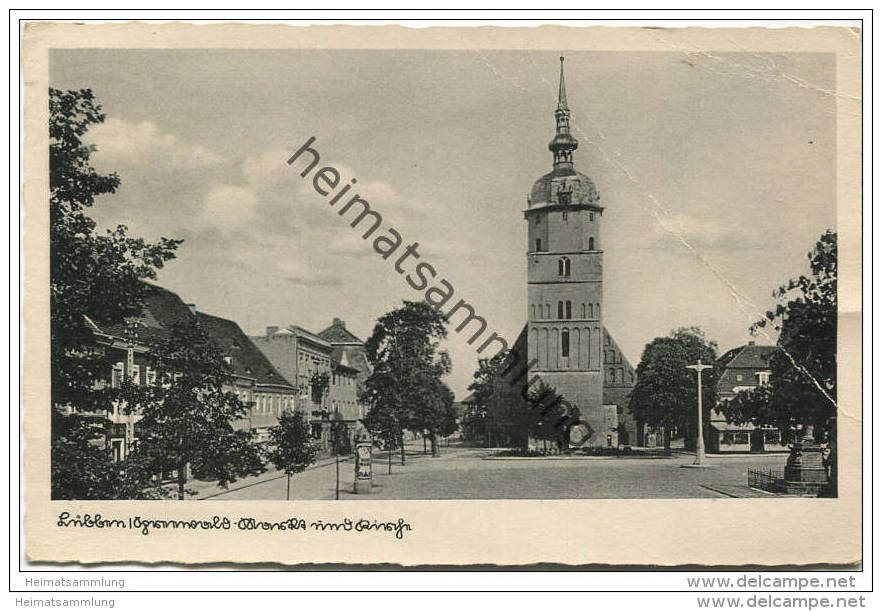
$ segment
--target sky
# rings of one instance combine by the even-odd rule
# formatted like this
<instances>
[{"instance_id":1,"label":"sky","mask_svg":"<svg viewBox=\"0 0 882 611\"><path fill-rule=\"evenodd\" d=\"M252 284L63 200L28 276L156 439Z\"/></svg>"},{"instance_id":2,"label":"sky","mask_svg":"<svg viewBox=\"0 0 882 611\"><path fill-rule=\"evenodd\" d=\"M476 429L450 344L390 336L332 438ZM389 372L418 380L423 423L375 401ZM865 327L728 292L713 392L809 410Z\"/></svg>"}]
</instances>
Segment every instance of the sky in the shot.
<instances>
[{"instance_id":1,"label":"sky","mask_svg":"<svg viewBox=\"0 0 882 611\"><path fill-rule=\"evenodd\" d=\"M751 337L747 328L774 304L772 289L808 270L807 254L823 231L836 228L836 122L835 57L830 54L688 54L684 53L388 50L150 50L88 49L51 51L50 84L59 89L91 88L108 118L83 138L98 147L91 160L99 172L117 172L123 182L116 193L99 197L91 213L101 228L126 224L132 234L154 240L161 236L184 239L175 259L160 271L158 282L205 312L235 320L251 335L262 334L266 326L295 324L318 333L339 316L353 333L366 340L379 316L407 300L422 299L316 191L285 162L312 135L323 163L339 169L343 183L357 177L357 192L411 243L456 288L456 298L468 301L496 332L513 342L526 320L526 225L522 214L532 182L550 170L560 55L566 55L566 78L572 130L580 145L574 156L576 169L592 178L601 194L604 255L604 324L635 367L647 342L682 326L699 326L724 351L752 340L774 344L775 337ZM459 399L465 397L478 357L466 334L452 333L445 344L454 366L448 381Z\"/></svg>"}]
</instances>

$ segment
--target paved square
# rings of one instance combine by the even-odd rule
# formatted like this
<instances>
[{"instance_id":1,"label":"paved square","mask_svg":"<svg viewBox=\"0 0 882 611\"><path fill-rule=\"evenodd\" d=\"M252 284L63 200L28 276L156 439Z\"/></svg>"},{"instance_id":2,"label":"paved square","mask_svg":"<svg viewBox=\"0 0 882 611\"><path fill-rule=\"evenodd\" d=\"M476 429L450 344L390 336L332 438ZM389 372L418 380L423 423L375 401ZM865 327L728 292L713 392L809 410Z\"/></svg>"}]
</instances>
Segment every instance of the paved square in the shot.
<instances>
[{"instance_id":1,"label":"paved square","mask_svg":"<svg viewBox=\"0 0 882 611\"><path fill-rule=\"evenodd\" d=\"M747 468L783 468L786 454L743 455L708 457L712 467L705 469L687 469L680 466L693 462L693 456L680 454L670 458L624 458L486 459L492 452L478 448L444 447L440 458L426 456L415 446L409 446L406 466L399 466L397 455L393 456L392 474L388 475L386 452L374 454L374 486L370 495L353 494L353 465L351 461L341 463L341 500L418 499L551 499L602 498L725 498L733 496L772 496L754 492L746 487ZM285 500L285 476L265 475L258 480L237 482L232 490L225 492L218 490L208 500ZM331 463L315 467L291 479L291 499L334 499L335 465ZM202 496L213 494L207 491Z\"/></svg>"}]
</instances>

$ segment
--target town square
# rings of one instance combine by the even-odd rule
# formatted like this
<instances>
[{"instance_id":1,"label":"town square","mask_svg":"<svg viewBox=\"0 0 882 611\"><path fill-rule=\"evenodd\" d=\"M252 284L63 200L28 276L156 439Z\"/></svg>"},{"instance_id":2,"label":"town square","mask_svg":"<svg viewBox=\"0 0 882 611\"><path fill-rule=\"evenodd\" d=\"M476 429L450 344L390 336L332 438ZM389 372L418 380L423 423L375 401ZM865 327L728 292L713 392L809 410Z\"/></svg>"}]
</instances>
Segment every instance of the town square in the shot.
<instances>
[{"instance_id":1,"label":"town square","mask_svg":"<svg viewBox=\"0 0 882 611\"><path fill-rule=\"evenodd\" d=\"M510 133L480 118L444 149L431 148L437 163L457 163L459 151L480 148L468 195L487 206L433 209L431 203L405 198L375 177L405 158L378 156L372 169L340 151L340 130L319 120L283 142L266 132L281 148L250 155L233 171L235 151L198 148L159 170L165 182L141 178L131 159L183 142L160 134L146 106L123 122L126 91L94 52L57 52L49 95L52 312L52 494L55 499L215 500L749 498L837 496L836 344L838 243L834 216L823 200L833 185L824 120L804 142L773 128L762 133L816 170L803 193L798 240L730 239L734 229L689 229L733 218L729 209L692 203L691 217L671 223L671 212L635 217L633 186L613 171L596 142L593 117L611 108L585 75L628 57L545 55L536 70L537 103L512 105L530 161L504 179L482 180L479 173L516 163L497 143ZM406 177L442 199L453 186L434 167L420 168L420 148ZM177 55L114 51L134 68L147 61L180 78ZM451 80L468 73L480 84L483 67L468 56L435 58ZM737 150L722 136L699 145L749 165L752 140ZM155 187L180 206L154 216L142 204ZM688 83L693 76L667 56L650 58L653 68ZM707 75L724 99L744 78L734 73ZM358 57L365 70L401 66L395 54ZM414 115L430 125L429 108L407 104L389 110L389 117ZM794 56L794 68L829 77L829 64ZM225 74L215 56L187 52L188 62ZM286 54L308 71L324 66L323 56ZM207 190L203 207L182 215L198 182ZM827 100L787 89L789 95L809 96L808 106L822 117ZM767 191L778 189L775 173L752 169ZM504 53L493 60L520 70L525 57ZM712 112L702 118L728 134ZM231 80L228 84L248 100L248 89ZM137 133L149 149L131 148ZM96 71L95 91L86 80L89 69ZM729 173L720 169L714 179L728 184ZM187 103L170 89L164 100ZM683 189L701 189L682 175ZM305 92L295 79L285 87ZM744 296L763 295L761 305Z\"/></svg>"}]
</instances>

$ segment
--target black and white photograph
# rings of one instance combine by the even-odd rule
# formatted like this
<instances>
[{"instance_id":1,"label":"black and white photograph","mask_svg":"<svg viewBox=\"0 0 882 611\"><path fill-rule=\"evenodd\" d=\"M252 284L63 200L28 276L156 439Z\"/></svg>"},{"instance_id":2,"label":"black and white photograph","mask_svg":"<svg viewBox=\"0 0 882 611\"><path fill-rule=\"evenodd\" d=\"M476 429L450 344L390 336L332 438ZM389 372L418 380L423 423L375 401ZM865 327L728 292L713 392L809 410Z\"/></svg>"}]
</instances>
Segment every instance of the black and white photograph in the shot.
<instances>
[{"instance_id":1,"label":"black and white photograph","mask_svg":"<svg viewBox=\"0 0 882 611\"><path fill-rule=\"evenodd\" d=\"M861 292L841 293L840 275L860 276L860 257L839 255L861 235L842 215L860 215L860 189L844 190L843 155L860 156L860 141L843 142L842 116L861 117L860 93L843 88L843 59L831 47L859 48L859 33L844 27L804 36L805 44L701 46L685 37L616 51L594 42L592 29L560 37L561 45L416 46L408 44L368 47L258 44L262 25L253 25L253 46L122 44L50 44L44 59L49 88L30 91L42 122L48 201L27 201L45 216L46 282L31 296L45 300L48 403L24 407L39 414L40 453L55 537L81 527L92 518L63 503L137 501L142 511L229 513L234 500L256 509L324 500L350 514L377 501L628 501L631 507L660 500L775 512L798 499L802 512L831 511L836 498L861 494L860 344L843 344L842 325L860 326ZM421 529L393 502L395 520L369 526L406 540ZM851 393L840 396L844 349L850 351Z\"/></svg>"}]
</instances>

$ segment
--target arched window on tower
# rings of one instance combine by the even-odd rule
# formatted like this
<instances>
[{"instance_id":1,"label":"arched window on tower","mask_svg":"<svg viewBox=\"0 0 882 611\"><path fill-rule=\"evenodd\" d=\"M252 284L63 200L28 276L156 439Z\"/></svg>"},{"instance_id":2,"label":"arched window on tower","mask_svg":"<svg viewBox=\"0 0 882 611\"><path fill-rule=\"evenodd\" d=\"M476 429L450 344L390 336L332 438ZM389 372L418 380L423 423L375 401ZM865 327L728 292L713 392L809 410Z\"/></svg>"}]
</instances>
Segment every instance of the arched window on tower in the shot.
<instances>
[{"instance_id":1,"label":"arched window on tower","mask_svg":"<svg viewBox=\"0 0 882 611\"><path fill-rule=\"evenodd\" d=\"M536 251L541 253L542 249L542 242L541 238L536 238L535 242L536 244Z\"/></svg>"},{"instance_id":2,"label":"arched window on tower","mask_svg":"<svg viewBox=\"0 0 882 611\"><path fill-rule=\"evenodd\" d=\"M593 318L594 314L594 309L593 304L588 304L589 312L589 317L592 318Z\"/></svg>"},{"instance_id":3,"label":"arched window on tower","mask_svg":"<svg viewBox=\"0 0 882 611\"><path fill-rule=\"evenodd\" d=\"M569 357L570 345L570 336L568 330L564 329L561 333L561 357Z\"/></svg>"},{"instance_id":4,"label":"arched window on tower","mask_svg":"<svg viewBox=\"0 0 882 611\"><path fill-rule=\"evenodd\" d=\"M582 303L581 306L581 318L584 319L586 318L586 304Z\"/></svg>"},{"instance_id":5,"label":"arched window on tower","mask_svg":"<svg viewBox=\"0 0 882 611\"><path fill-rule=\"evenodd\" d=\"M594 239L593 237L589 237L588 244L588 250L593 251L595 247L594 244Z\"/></svg>"},{"instance_id":6,"label":"arched window on tower","mask_svg":"<svg viewBox=\"0 0 882 611\"><path fill-rule=\"evenodd\" d=\"M566 313L565 318L567 319L571 319L572 317L572 305L571 301L567 300L566 303Z\"/></svg>"},{"instance_id":7,"label":"arched window on tower","mask_svg":"<svg viewBox=\"0 0 882 611\"><path fill-rule=\"evenodd\" d=\"M570 277L570 260L566 257L561 257L558 262L558 270L559 276L566 277Z\"/></svg>"},{"instance_id":8,"label":"arched window on tower","mask_svg":"<svg viewBox=\"0 0 882 611\"><path fill-rule=\"evenodd\" d=\"M559 319L563 319L564 317L564 305L562 301L559 301L557 305L557 318Z\"/></svg>"},{"instance_id":9,"label":"arched window on tower","mask_svg":"<svg viewBox=\"0 0 882 611\"><path fill-rule=\"evenodd\" d=\"M531 316L535 321L536 317L536 307L534 303L532 306L531 304Z\"/></svg>"},{"instance_id":10,"label":"arched window on tower","mask_svg":"<svg viewBox=\"0 0 882 611\"><path fill-rule=\"evenodd\" d=\"M545 304L545 317L546 319L550 319L550 306L549 304Z\"/></svg>"},{"instance_id":11,"label":"arched window on tower","mask_svg":"<svg viewBox=\"0 0 882 611\"><path fill-rule=\"evenodd\" d=\"M595 303L594 317L599 318L601 317L600 305L598 302L596 305Z\"/></svg>"}]
</instances>

